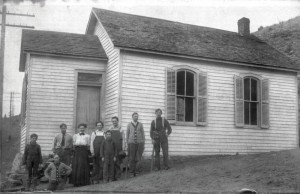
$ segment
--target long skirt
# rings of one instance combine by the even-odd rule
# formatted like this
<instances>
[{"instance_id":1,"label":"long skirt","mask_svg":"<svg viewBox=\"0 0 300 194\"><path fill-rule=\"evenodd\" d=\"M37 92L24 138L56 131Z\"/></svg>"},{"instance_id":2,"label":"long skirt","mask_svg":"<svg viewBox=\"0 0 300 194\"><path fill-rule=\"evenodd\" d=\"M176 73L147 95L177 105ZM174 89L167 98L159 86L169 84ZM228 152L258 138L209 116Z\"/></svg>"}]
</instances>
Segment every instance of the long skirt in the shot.
<instances>
[{"instance_id":1,"label":"long skirt","mask_svg":"<svg viewBox=\"0 0 300 194\"><path fill-rule=\"evenodd\" d=\"M71 181L74 185L75 186L82 186L90 184L90 171L89 160L88 156L89 152L86 146L76 146L75 149L72 166L72 175L71 177L72 181Z\"/></svg>"}]
</instances>

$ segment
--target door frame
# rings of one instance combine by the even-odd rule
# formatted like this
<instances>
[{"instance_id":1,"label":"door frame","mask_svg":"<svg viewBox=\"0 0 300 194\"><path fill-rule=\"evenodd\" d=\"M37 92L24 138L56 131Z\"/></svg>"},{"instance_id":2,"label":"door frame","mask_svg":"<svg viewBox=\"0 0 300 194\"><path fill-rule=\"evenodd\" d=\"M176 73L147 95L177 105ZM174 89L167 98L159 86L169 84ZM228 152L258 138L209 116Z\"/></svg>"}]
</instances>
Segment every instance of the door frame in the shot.
<instances>
[{"instance_id":1,"label":"door frame","mask_svg":"<svg viewBox=\"0 0 300 194\"><path fill-rule=\"evenodd\" d=\"M100 116L99 120L103 121L105 117L105 95L105 89L104 89L106 84L105 83L105 73L107 72L103 71L87 70L76 69L75 71L74 80L74 91L73 112L73 128L74 134L75 134L77 127L76 125L77 121L77 101L78 75L80 73L99 74L103 75L102 76L102 83L98 85L92 84L83 84L86 86L93 86L100 87Z\"/></svg>"}]
</instances>

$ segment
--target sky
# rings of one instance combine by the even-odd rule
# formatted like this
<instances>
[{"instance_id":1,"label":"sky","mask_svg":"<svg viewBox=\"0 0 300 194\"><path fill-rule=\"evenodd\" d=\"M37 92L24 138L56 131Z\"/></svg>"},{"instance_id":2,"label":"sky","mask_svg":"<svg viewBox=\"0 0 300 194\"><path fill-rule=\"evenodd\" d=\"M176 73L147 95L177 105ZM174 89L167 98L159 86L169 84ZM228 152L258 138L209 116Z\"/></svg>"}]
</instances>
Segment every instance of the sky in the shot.
<instances>
[{"instance_id":1,"label":"sky","mask_svg":"<svg viewBox=\"0 0 300 194\"><path fill-rule=\"evenodd\" d=\"M36 17L26 17L7 15L7 24L20 24L30 26L34 26L36 30L41 30L67 32L84 34L92 7L105 9L138 15L164 19L196 25L210 27L224 30L237 32L237 20L243 17L250 18L250 31L255 32L261 26L269 26L280 22L285 21L300 15L300 0L215 0L117 0L7 0L7 11L12 12L34 14ZM22 28L6 27L4 79L3 114L9 115L10 105L10 93L14 91L14 115L19 114L22 94L22 84L24 73L19 73L19 63L21 36Z\"/></svg>"}]
</instances>

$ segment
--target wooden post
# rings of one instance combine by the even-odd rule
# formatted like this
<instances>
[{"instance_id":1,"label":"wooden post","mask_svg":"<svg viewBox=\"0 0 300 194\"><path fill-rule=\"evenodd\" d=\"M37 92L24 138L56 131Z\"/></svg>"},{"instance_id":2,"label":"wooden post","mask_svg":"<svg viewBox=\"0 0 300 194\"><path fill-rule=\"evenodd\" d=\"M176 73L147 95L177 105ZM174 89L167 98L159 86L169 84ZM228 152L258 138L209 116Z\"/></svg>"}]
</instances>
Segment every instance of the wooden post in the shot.
<instances>
[{"instance_id":1,"label":"wooden post","mask_svg":"<svg viewBox=\"0 0 300 194\"><path fill-rule=\"evenodd\" d=\"M3 0L2 11L2 16L1 33L1 39L0 64L0 137L2 138L3 120L2 114L3 110L3 93L4 69L4 58L5 40L5 33L6 15L6 9L5 0ZM2 143L1 146L0 153L0 158L2 158Z\"/></svg>"}]
</instances>

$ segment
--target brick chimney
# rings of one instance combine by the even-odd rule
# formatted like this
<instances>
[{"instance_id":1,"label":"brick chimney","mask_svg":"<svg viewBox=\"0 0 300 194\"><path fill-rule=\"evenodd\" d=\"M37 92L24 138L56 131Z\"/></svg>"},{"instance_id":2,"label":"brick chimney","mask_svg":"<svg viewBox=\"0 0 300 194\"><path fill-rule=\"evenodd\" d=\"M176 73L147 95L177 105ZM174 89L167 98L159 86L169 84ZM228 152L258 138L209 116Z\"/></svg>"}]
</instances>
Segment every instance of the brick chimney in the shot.
<instances>
[{"instance_id":1,"label":"brick chimney","mask_svg":"<svg viewBox=\"0 0 300 194\"><path fill-rule=\"evenodd\" d=\"M242 36L249 36L250 34L250 20L247 18L244 17L238 20L238 33Z\"/></svg>"}]
</instances>

